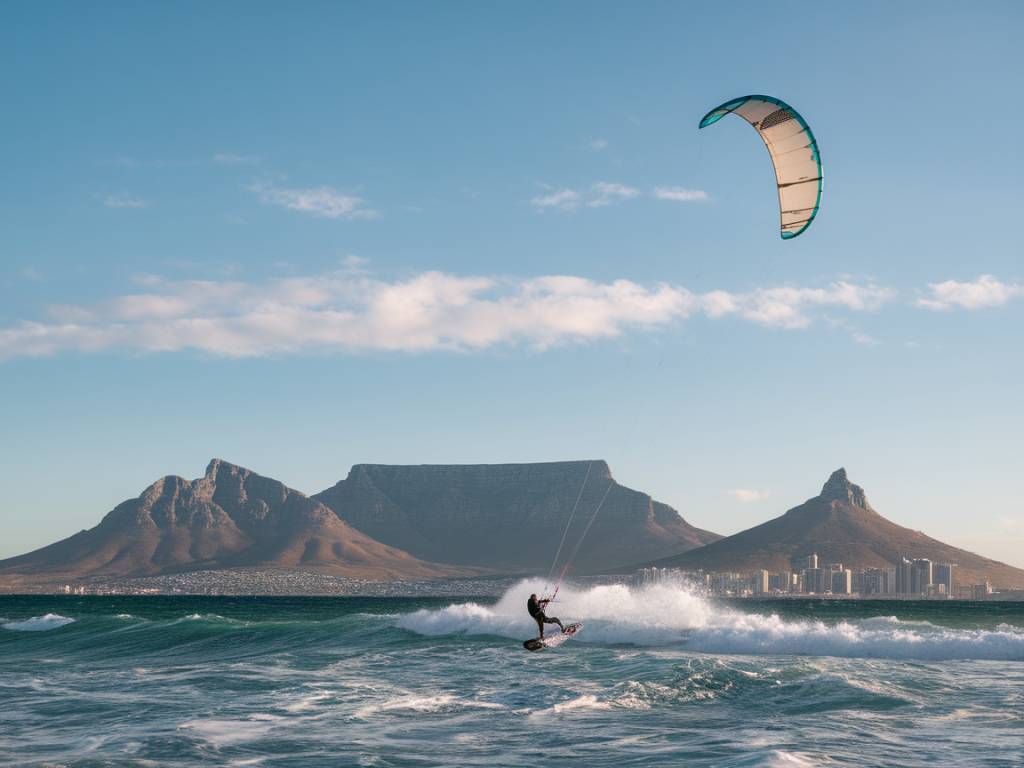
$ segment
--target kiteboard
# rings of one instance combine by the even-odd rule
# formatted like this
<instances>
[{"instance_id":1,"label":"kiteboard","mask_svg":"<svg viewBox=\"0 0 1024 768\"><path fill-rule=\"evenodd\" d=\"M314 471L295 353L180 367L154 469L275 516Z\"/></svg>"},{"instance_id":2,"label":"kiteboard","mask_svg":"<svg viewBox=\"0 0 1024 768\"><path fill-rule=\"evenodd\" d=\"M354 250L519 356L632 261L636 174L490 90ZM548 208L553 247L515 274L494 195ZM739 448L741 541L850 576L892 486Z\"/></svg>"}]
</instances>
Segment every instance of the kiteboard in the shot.
<instances>
[{"instance_id":1,"label":"kiteboard","mask_svg":"<svg viewBox=\"0 0 1024 768\"><path fill-rule=\"evenodd\" d=\"M583 623L573 623L565 626L564 630L560 633L544 639L536 638L529 639L523 642L524 648L530 651L537 651L547 648L553 648L559 646L579 632L583 627Z\"/></svg>"}]
</instances>

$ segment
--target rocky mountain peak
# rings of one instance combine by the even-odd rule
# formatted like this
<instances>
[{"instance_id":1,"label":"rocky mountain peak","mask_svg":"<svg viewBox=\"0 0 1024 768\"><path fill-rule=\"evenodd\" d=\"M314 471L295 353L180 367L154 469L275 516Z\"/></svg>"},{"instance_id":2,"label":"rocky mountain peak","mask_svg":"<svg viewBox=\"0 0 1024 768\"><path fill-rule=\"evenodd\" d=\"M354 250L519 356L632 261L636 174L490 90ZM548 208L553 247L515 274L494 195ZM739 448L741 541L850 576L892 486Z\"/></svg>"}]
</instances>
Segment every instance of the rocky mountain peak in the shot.
<instances>
[{"instance_id":1,"label":"rocky mountain peak","mask_svg":"<svg viewBox=\"0 0 1024 768\"><path fill-rule=\"evenodd\" d=\"M823 487L820 495L822 499L829 502L836 501L847 503L853 506L870 510L871 508L867 500L863 488L849 481L845 468L840 468L833 472Z\"/></svg>"},{"instance_id":2,"label":"rocky mountain peak","mask_svg":"<svg viewBox=\"0 0 1024 768\"><path fill-rule=\"evenodd\" d=\"M250 470L222 459L216 458L212 458L208 464L203 479L209 480L215 483L219 477L223 477L241 475L243 478L253 474Z\"/></svg>"}]
</instances>

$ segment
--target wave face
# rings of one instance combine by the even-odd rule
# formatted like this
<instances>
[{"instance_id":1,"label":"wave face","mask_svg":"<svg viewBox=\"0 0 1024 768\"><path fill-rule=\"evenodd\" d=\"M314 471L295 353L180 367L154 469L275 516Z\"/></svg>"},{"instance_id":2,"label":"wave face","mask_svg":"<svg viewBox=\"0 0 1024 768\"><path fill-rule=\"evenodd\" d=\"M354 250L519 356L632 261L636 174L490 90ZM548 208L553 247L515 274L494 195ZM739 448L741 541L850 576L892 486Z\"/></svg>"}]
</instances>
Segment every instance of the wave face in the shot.
<instances>
[{"instance_id":1,"label":"wave face","mask_svg":"<svg viewBox=\"0 0 1024 768\"><path fill-rule=\"evenodd\" d=\"M45 631L59 628L74 622L74 619L50 613L43 616L33 617L19 621L12 621L0 623L0 628L13 631Z\"/></svg>"},{"instance_id":2,"label":"wave face","mask_svg":"<svg viewBox=\"0 0 1024 768\"><path fill-rule=\"evenodd\" d=\"M544 585L527 579L495 597L425 598L0 597L0 765L232 766L301 768L325 765L535 767L539 759L606 768L623 765L710 768L894 765L1024 765L1024 605L781 601L771 603L710 601L680 586L563 586L551 613L586 624L582 634L556 649L529 654L519 644L537 631L525 610L526 597Z\"/></svg>"},{"instance_id":3,"label":"wave face","mask_svg":"<svg viewBox=\"0 0 1024 768\"><path fill-rule=\"evenodd\" d=\"M585 588L563 586L549 613L586 624L579 641L609 645L664 646L711 654L746 655L788 655L921 660L969 660L1024 661L1024 629L1007 625L989 629L950 628L919 621L902 621L894 616L833 622L785 619L776 614L753 614L725 607L698 595L682 585L653 585L640 589L618 584ZM536 635L536 626L526 614L524 595L543 591L543 582L527 580L509 590L495 604L461 603L434 610L421 610L400 618L399 626L424 635L475 634L525 639Z\"/></svg>"}]
</instances>

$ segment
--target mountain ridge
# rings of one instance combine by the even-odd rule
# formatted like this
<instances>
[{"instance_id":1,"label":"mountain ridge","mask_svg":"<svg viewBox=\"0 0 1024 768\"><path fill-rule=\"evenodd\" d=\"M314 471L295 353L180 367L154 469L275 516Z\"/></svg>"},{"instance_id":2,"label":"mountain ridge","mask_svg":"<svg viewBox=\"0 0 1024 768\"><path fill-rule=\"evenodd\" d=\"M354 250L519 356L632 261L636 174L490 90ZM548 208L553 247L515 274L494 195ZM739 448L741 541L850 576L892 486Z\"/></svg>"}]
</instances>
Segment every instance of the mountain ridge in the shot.
<instances>
[{"instance_id":1,"label":"mountain ridge","mask_svg":"<svg viewBox=\"0 0 1024 768\"><path fill-rule=\"evenodd\" d=\"M863 488L849 481L845 468L840 468L831 474L818 495L772 519L693 551L645 563L641 566L672 567L696 570L749 572L762 569L777 571L791 571L793 559L817 553L821 563L838 563L859 568L895 566L901 557L924 558L957 565L957 580L961 583L979 583L987 579L1000 588L1019 588L1024 586L1024 570L960 549L888 520L871 506Z\"/></svg>"},{"instance_id":2,"label":"mountain ridge","mask_svg":"<svg viewBox=\"0 0 1024 768\"><path fill-rule=\"evenodd\" d=\"M578 546L572 567L577 574L614 568L647 557L668 556L719 539L720 535L691 526L677 511L645 494L617 483L604 459L559 462L449 465L430 464L408 465L356 464L339 483L313 496L363 533L420 557L462 565L516 572L549 570L560 540L565 537L564 561Z\"/></svg>"},{"instance_id":3,"label":"mountain ridge","mask_svg":"<svg viewBox=\"0 0 1024 768\"><path fill-rule=\"evenodd\" d=\"M151 484L137 497L118 504L94 527L29 553L0 561L0 575L49 578L132 577L205 569L271 566L300 568L343 576L387 578L454 576L465 570L423 562L402 551L380 543L352 528L325 506L282 483L220 459L212 459L202 477L191 481L175 475L164 476Z\"/></svg>"}]
</instances>

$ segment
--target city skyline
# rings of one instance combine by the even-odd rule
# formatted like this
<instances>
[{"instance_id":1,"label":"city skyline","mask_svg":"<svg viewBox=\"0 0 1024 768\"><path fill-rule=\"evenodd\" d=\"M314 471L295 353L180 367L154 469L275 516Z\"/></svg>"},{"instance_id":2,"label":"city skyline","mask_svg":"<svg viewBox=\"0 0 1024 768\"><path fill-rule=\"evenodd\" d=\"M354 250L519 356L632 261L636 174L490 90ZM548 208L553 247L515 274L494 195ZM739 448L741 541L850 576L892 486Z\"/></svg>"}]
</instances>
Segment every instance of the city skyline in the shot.
<instances>
[{"instance_id":1,"label":"city skyline","mask_svg":"<svg viewBox=\"0 0 1024 768\"><path fill-rule=\"evenodd\" d=\"M843 563L820 562L816 552L804 557L794 558L792 571L773 572L763 568L754 572L732 571L690 571L679 568L645 568L637 571L636 582L642 585L682 580L698 584L715 596L806 596L876 597L881 598L983 599L998 593L987 579L979 583L959 583L954 575L958 564L934 562L927 558L909 558L905 556L893 568L859 567L846 568ZM1015 595L1020 590L1008 590Z\"/></svg>"}]
</instances>

